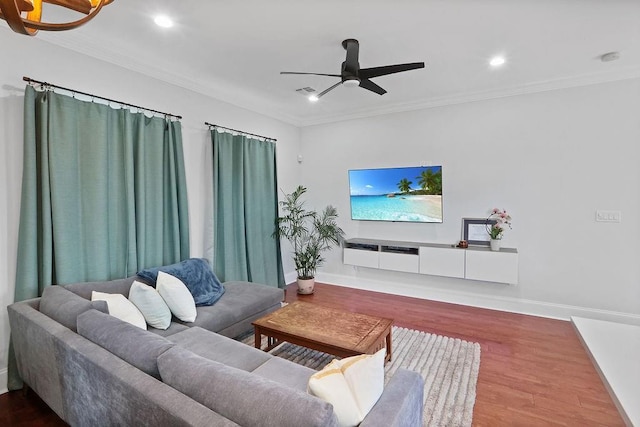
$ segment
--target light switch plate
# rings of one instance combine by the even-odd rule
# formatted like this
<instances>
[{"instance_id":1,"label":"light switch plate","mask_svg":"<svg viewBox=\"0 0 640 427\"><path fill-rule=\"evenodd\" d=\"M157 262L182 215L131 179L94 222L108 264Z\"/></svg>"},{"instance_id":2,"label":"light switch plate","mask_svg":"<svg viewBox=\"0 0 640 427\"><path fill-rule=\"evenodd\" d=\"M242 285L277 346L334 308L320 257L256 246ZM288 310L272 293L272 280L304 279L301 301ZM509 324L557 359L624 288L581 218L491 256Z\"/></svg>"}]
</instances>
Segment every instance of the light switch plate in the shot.
<instances>
[{"instance_id":1,"label":"light switch plate","mask_svg":"<svg viewBox=\"0 0 640 427\"><path fill-rule=\"evenodd\" d=\"M597 210L596 213L596 219L595 217L596 222L600 222L621 223L621 211L603 210Z\"/></svg>"}]
</instances>

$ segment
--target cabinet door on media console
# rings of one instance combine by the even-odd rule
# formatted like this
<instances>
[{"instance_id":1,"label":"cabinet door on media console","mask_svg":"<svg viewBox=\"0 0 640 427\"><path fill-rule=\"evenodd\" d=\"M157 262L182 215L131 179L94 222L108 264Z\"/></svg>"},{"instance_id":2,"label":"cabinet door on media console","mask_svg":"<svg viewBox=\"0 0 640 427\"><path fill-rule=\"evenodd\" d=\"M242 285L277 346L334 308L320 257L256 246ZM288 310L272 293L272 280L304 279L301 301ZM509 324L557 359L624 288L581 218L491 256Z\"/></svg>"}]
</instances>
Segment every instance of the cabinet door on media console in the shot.
<instances>
[{"instance_id":1,"label":"cabinet door on media console","mask_svg":"<svg viewBox=\"0 0 640 427\"><path fill-rule=\"evenodd\" d=\"M379 268L379 252L377 251L355 249L345 248L343 251L343 263L348 265L352 265L373 268Z\"/></svg>"},{"instance_id":2,"label":"cabinet door on media console","mask_svg":"<svg viewBox=\"0 0 640 427\"><path fill-rule=\"evenodd\" d=\"M387 270L415 273L419 273L419 257L417 254L397 253L381 251L380 253L379 264L379 268Z\"/></svg>"},{"instance_id":3,"label":"cabinet door on media console","mask_svg":"<svg viewBox=\"0 0 640 427\"><path fill-rule=\"evenodd\" d=\"M465 278L465 255L466 251L463 249L452 248L432 247L422 246L419 251L420 263L420 268L419 272L423 274L459 278Z\"/></svg>"},{"instance_id":4,"label":"cabinet door on media console","mask_svg":"<svg viewBox=\"0 0 640 427\"><path fill-rule=\"evenodd\" d=\"M503 249L499 252L495 252L486 250L466 250L466 271L465 278L467 279L512 284L518 284L518 253L513 249Z\"/></svg>"}]
</instances>

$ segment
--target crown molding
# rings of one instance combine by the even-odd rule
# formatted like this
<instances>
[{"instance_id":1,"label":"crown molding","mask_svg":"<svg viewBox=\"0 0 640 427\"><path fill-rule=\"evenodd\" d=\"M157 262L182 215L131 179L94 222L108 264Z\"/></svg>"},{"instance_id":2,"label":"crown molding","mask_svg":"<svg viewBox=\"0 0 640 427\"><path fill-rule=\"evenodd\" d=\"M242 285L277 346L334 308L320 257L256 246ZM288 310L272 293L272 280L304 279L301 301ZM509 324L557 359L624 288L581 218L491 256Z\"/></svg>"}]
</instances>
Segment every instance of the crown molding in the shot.
<instances>
[{"instance_id":1,"label":"crown molding","mask_svg":"<svg viewBox=\"0 0 640 427\"><path fill-rule=\"evenodd\" d=\"M371 117L418 110L434 108L487 100L559 90L572 88L640 78L640 66L630 67L614 72L607 72L569 77L529 83L528 84L499 89L458 94L422 101L399 103L382 108L368 109L359 110L351 114L333 115L325 115L302 121L302 127Z\"/></svg>"},{"instance_id":2,"label":"crown molding","mask_svg":"<svg viewBox=\"0 0 640 427\"><path fill-rule=\"evenodd\" d=\"M466 93L460 93L432 99L397 103L379 108L361 109L349 114L331 114L309 118L292 115L280 110L265 99L214 79L203 81L176 74L126 56L106 44L102 45L85 40L70 33L45 33L40 38L44 41L115 65L197 93L202 94L237 107L275 119L297 127L303 127L391 114L502 98L607 83L616 81L640 78L640 66L632 66L613 71L586 74L534 82L506 88Z\"/></svg>"},{"instance_id":3,"label":"crown molding","mask_svg":"<svg viewBox=\"0 0 640 427\"><path fill-rule=\"evenodd\" d=\"M204 95L237 107L299 127L302 126L302 122L296 117L274 108L271 103L265 102L263 98L232 88L219 80L211 79L207 81L193 79L181 74L176 74L122 54L108 45L102 45L84 40L68 33L59 33L51 32L39 37L42 41L94 58L166 83Z\"/></svg>"}]
</instances>

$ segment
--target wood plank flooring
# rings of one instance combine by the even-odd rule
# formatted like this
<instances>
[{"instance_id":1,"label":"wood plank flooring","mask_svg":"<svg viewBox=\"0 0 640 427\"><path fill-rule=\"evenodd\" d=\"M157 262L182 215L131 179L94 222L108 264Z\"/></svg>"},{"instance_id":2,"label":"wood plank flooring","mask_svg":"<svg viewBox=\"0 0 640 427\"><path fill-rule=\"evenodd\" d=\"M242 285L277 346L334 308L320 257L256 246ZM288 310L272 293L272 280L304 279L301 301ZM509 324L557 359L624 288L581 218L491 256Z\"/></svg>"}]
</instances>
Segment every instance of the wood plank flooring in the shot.
<instances>
[{"instance_id":1,"label":"wood plank flooring","mask_svg":"<svg viewBox=\"0 0 640 427\"><path fill-rule=\"evenodd\" d=\"M570 322L489 310L328 285L317 284L313 296L297 295L294 288L290 286L287 291L287 302L298 299L337 308L395 319L395 325L477 342L481 344L481 360L473 422L475 426L625 426L622 420Z\"/></svg>"},{"instance_id":2,"label":"wood plank flooring","mask_svg":"<svg viewBox=\"0 0 640 427\"><path fill-rule=\"evenodd\" d=\"M317 284L315 294L307 296L298 296L291 285L287 290L286 301L300 300L355 312L394 318L395 325L477 342L482 346L481 360L473 422L473 426L625 426L581 343L571 323L567 322L392 295L321 284ZM32 392L25 397L21 392L11 392L0 396L0 426L65 426L63 422Z\"/></svg>"}]
</instances>

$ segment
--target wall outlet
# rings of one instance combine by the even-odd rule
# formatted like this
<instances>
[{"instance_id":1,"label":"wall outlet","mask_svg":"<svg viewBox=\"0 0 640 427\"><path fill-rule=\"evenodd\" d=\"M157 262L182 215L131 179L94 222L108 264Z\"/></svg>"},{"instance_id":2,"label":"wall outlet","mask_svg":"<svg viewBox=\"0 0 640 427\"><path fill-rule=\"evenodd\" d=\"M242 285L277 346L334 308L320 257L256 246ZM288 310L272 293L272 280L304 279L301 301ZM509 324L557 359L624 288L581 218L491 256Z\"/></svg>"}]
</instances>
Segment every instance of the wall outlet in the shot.
<instances>
[{"instance_id":1,"label":"wall outlet","mask_svg":"<svg viewBox=\"0 0 640 427\"><path fill-rule=\"evenodd\" d=\"M601 210L597 210L596 213L596 219L595 217L596 222L600 222L621 223L621 211Z\"/></svg>"}]
</instances>

